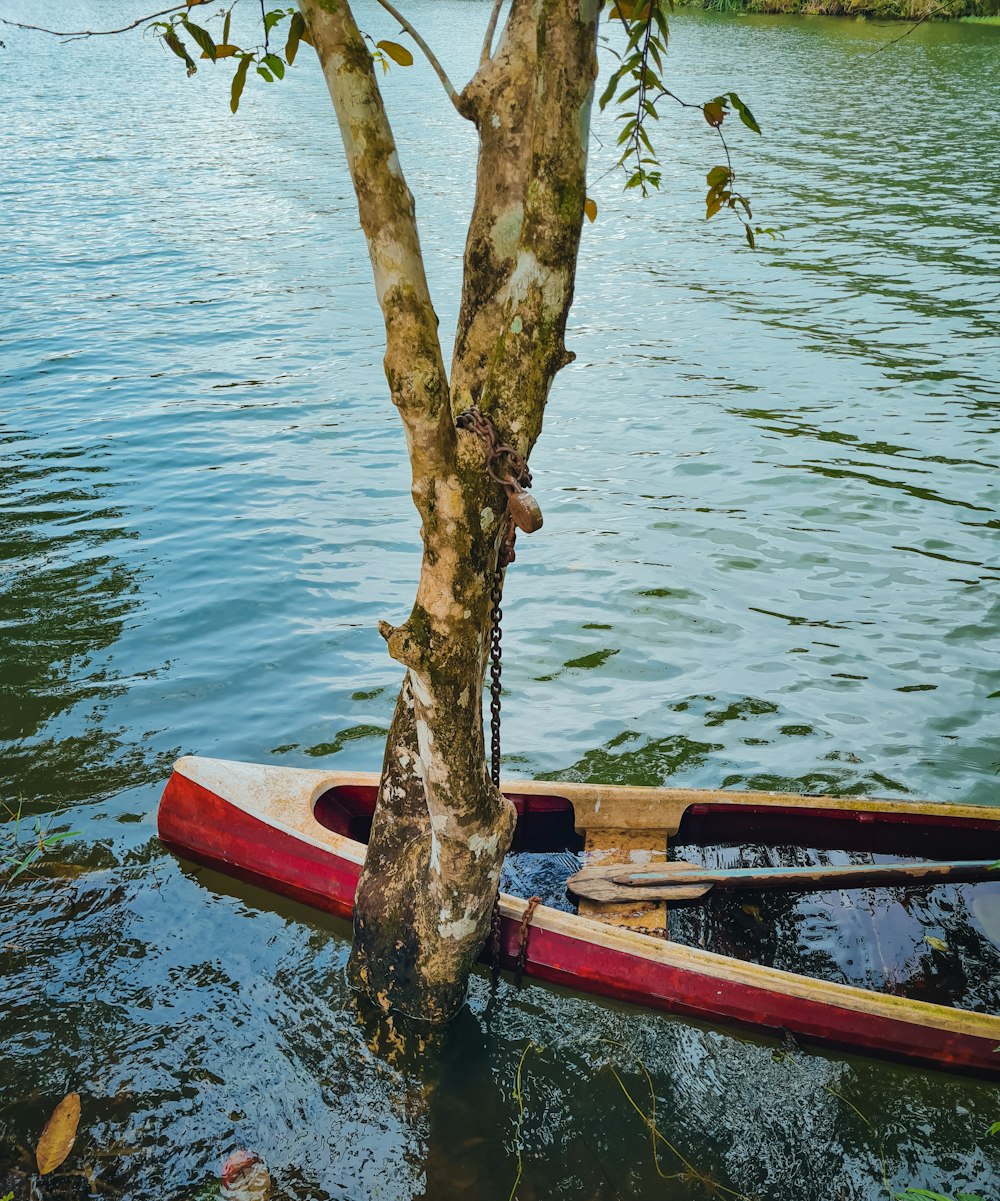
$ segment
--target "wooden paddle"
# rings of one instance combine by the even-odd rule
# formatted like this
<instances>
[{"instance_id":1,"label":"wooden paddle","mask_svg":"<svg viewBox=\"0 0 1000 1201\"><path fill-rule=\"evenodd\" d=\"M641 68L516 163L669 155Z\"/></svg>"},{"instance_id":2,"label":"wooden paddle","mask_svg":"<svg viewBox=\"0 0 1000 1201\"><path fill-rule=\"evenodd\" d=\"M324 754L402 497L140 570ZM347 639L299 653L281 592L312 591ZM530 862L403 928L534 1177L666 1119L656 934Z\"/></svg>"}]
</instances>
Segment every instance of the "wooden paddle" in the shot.
<instances>
[{"instance_id":1,"label":"wooden paddle","mask_svg":"<svg viewBox=\"0 0 1000 1201\"><path fill-rule=\"evenodd\" d=\"M643 868L619 864L599 864L583 868L567 880L567 890L574 895L598 902L648 901L694 899L714 888L747 889L781 888L816 891L826 888L849 888L875 884L907 886L931 885L945 881L965 882L992 878L1000 881L1000 871L995 860L974 861L851 865L829 867L707 868L683 861L676 861Z\"/></svg>"}]
</instances>

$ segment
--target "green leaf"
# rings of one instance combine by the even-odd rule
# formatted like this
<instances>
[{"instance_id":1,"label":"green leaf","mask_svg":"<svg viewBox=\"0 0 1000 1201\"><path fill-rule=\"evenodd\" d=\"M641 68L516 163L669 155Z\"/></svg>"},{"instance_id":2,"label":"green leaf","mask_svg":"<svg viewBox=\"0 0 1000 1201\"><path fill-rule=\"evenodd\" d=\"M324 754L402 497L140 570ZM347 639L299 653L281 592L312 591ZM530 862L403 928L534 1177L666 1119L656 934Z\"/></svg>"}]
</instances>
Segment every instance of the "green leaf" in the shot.
<instances>
[{"instance_id":1,"label":"green leaf","mask_svg":"<svg viewBox=\"0 0 1000 1201\"><path fill-rule=\"evenodd\" d=\"M43 841L46 848L53 846L68 839L79 836L82 831L71 831L48 835L44 835Z\"/></svg>"},{"instance_id":2,"label":"green leaf","mask_svg":"<svg viewBox=\"0 0 1000 1201\"><path fill-rule=\"evenodd\" d=\"M988 1134L993 1135L1000 1133L1000 1121L996 1121L989 1129Z\"/></svg>"},{"instance_id":3,"label":"green leaf","mask_svg":"<svg viewBox=\"0 0 1000 1201\"><path fill-rule=\"evenodd\" d=\"M172 27L161 35L165 43L177 57L181 58L185 63L187 67L187 73L189 77L195 73L197 68L190 56L184 44L179 38Z\"/></svg>"},{"instance_id":4,"label":"green leaf","mask_svg":"<svg viewBox=\"0 0 1000 1201\"><path fill-rule=\"evenodd\" d=\"M266 82L270 83L274 82L274 77L268 69L268 68L260 64L255 67L256 71Z\"/></svg>"},{"instance_id":5,"label":"green leaf","mask_svg":"<svg viewBox=\"0 0 1000 1201\"><path fill-rule=\"evenodd\" d=\"M414 60L411 52L405 47L392 41L382 40L377 43L377 48L383 51L395 62L399 65L404 67L411 66Z\"/></svg>"},{"instance_id":6,"label":"green leaf","mask_svg":"<svg viewBox=\"0 0 1000 1201\"><path fill-rule=\"evenodd\" d=\"M282 79L285 72L285 64L279 56L273 53L270 53L264 56L263 62L278 79Z\"/></svg>"},{"instance_id":7,"label":"green leaf","mask_svg":"<svg viewBox=\"0 0 1000 1201\"><path fill-rule=\"evenodd\" d=\"M954 1199L943 1194L923 1189L915 1188L907 1188L904 1192L893 1195L901 1201L915 1201L920 1198L927 1199L927 1201L954 1201Z\"/></svg>"},{"instance_id":8,"label":"green leaf","mask_svg":"<svg viewBox=\"0 0 1000 1201\"><path fill-rule=\"evenodd\" d=\"M711 169L706 177L706 181L710 187L717 187L725 184L729 182L731 178L731 172L726 166L716 166Z\"/></svg>"},{"instance_id":9,"label":"green leaf","mask_svg":"<svg viewBox=\"0 0 1000 1201\"><path fill-rule=\"evenodd\" d=\"M231 19L232 11L231 9L227 11L224 23L222 40L223 44L228 44L231 25Z\"/></svg>"},{"instance_id":10,"label":"green leaf","mask_svg":"<svg viewBox=\"0 0 1000 1201\"><path fill-rule=\"evenodd\" d=\"M252 55L245 55L241 59L233 78L230 103L231 111L235 114L238 108L241 96L245 86L249 66L252 60Z\"/></svg>"},{"instance_id":11,"label":"green leaf","mask_svg":"<svg viewBox=\"0 0 1000 1201\"><path fill-rule=\"evenodd\" d=\"M614 95L617 87L626 70L625 64L622 64L611 76L607 85L599 100L599 108L603 111Z\"/></svg>"},{"instance_id":12,"label":"green leaf","mask_svg":"<svg viewBox=\"0 0 1000 1201\"><path fill-rule=\"evenodd\" d=\"M279 9L267 12L264 17L264 25L265 35L269 34L272 29L284 18L286 14L284 10Z\"/></svg>"},{"instance_id":13,"label":"green leaf","mask_svg":"<svg viewBox=\"0 0 1000 1201\"><path fill-rule=\"evenodd\" d=\"M749 224L745 224L745 228L746 238L749 246L752 250L755 249L755 238L754 233Z\"/></svg>"},{"instance_id":14,"label":"green leaf","mask_svg":"<svg viewBox=\"0 0 1000 1201\"><path fill-rule=\"evenodd\" d=\"M214 62L216 56L216 45L208 31L190 21L186 17L182 19L181 24L203 52Z\"/></svg>"},{"instance_id":15,"label":"green leaf","mask_svg":"<svg viewBox=\"0 0 1000 1201\"><path fill-rule=\"evenodd\" d=\"M734 107L737 111L741 120L746 126L759 135L761 131L752 113L746 105L739 97L736 93L729 93L728 97Z\"/></svg>"},{"instance_id":16,"label":"green leaf","mask_svg":"<svg viewBox=\"0 0 1000 1201\"><path fill-rule=\"evenodd\" d=\"M305 31L305 21L303 16L300 12L296 12L291 19L288 37L285 49L285 58L289 66L293 64L298 50L299 44Z\"/></svg>"}]
</instances>

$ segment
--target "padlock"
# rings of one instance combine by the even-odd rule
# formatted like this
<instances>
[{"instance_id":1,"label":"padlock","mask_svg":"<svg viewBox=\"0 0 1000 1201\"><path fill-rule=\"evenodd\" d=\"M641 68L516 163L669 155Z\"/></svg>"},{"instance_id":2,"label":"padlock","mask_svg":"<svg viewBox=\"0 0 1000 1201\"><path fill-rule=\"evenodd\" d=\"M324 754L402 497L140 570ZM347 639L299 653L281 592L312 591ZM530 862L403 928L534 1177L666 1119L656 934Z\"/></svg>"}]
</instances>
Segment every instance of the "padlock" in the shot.
<instances>
[{"instance_id":1,"label":"padlock","mask_svg":"<svg viewBox=\"0 0 1000 1201\"><path fill-rule=\"evenodd\" d=\"M540 507L534 497L528 492L515 480L506 480L503 485L508 497L508 511L516 526L522 531L529 534L537 531L543 525L543 517Z\"/></svg>"}]
</instances>

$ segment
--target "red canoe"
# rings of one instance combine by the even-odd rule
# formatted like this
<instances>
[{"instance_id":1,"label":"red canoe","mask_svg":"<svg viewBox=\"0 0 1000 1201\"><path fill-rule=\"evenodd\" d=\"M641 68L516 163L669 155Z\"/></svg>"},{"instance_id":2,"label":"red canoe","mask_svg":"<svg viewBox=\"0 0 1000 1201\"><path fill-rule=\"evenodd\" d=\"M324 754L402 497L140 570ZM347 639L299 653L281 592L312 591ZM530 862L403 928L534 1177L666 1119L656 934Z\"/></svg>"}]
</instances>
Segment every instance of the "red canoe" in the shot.
<instances>
[{"instance_id":1,"label":"red canoe","mask_svg":"<svg viewBox=\"0 0 1000 1201\"><path fill-rule=\"evenodd\" d=\"M579 990L708 1020L742 1024L946 1068L1000 1077L1000 1016L833 983L667 940L665 904L605 905L581 901L579 913L538 904L531 917L524 974ZM548 852L586 848L598 860L634 864L663 862L668 845L708 844L721 829L729 839L822 847L941 860L1000 858L1000 809L854 797L840 799L751 792L679 790L510 781L503 786L519 813L514 849ZM376 775L296 769L187 757L177 762L159 808L159 837L178 853L324 911L350 917L379 782ZM517 957L525 899L501 895L504 963L512 966ZM1000 881L975 886L1000 891Z\"/></svg>"}]
</instances>

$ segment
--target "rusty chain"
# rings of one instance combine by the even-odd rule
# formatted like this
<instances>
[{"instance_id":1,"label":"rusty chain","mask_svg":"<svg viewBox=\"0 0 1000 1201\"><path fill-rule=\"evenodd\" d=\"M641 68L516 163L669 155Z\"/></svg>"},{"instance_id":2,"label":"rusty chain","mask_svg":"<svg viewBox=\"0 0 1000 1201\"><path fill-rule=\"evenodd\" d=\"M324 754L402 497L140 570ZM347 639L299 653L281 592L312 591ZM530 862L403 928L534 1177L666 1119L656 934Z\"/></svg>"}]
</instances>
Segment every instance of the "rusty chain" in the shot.
<instances>
[{"instance_id":1,"label":"rusty chain","mask_svg":"<svg viewBox=\"0 0 1000 1201\"><path fill-rule=\"evenodd\" d=\"M517 958L515 968L515 986L520 988L527 959L528 943L531 922L538 905L542 903L542 897L535 895L530 898L521 919L519 933L519 942Z\"/></svg>"},{"instance_id":2,"label":"rusty chain","mask_svg":"<svg viewBox=\"0 0 1000 1201\"><path fill-rule=\"evenodd\" d=\"M523 490L531 486L532 478L526 460L515 448L502 442L494 423L473 405L456 417L456 426L475 435L482 443L486 452L485 470L489 478L503 487L508 497L508 505L504 517L506 528L500 548L490 595L490 681L491 778L494 785L499 789L501 764L502 652L502 591L506 567L515 559L514 545L517 529L515 518L510 511L510 503L514 495L524 495ZM499 977L502 955L502 925L499 904L499 884L491 916L489 947L492 983L495 988ZM522 958L519 954L520 970L524 971Z\"/></svg>"}]
</instances>

